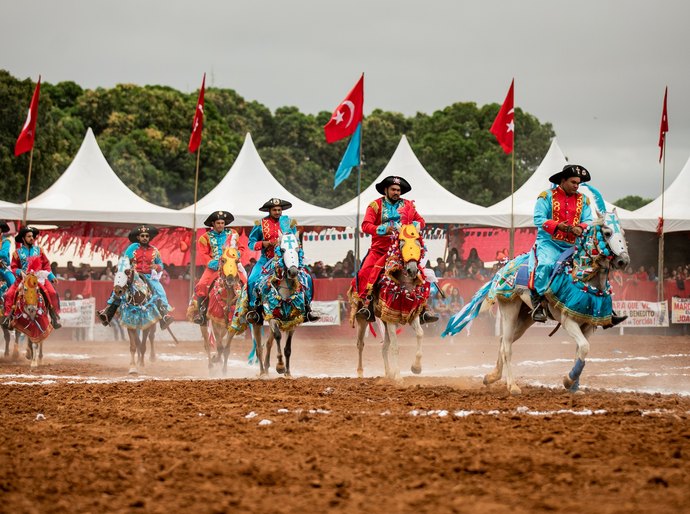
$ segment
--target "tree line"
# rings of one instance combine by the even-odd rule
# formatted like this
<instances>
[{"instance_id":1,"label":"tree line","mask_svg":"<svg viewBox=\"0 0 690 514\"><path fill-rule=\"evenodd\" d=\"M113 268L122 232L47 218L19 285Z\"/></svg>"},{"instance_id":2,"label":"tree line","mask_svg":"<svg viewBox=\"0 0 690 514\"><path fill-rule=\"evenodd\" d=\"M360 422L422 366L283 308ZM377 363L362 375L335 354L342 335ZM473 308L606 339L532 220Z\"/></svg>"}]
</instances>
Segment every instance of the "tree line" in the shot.
<instances>
[{"instance_id":1,"label":"tree line","mask_svg":"<svg viewBox=\"0 0 690 514\"><path fill-rule=\"evenodd\" d=\"M32 175L30 197L38 195L55 182L74 158L88 127L92 128L104 155L115 172L128 187L150 202L174 209L185 207L193 202L195 155L188 152L187 148L198 92L186 94L169 87L120 84L112 88L84 89L73 81L56 83L42 82ZM205 91L205 116L200 161L199 199L214 188L227 172L238 154L246 133L250 132L261 157L277 180L298 197L310 203L329 208L339 206L357 195L355 175L333 190L334 172L346 148L347 140L328 145L325 140L322 127L330 118L331 112L303 113L295 106L280 107L273 112L257 101L247 101L233 90L210 87ZM457 102L431 114L421 113L411 116L377 109L364 118L362 188L371 183L386 165L403 135L407 136L413 150L429 173L443 186L458 197L483 206L491 205L510 195L510 156L504 153L489 130L500 106L496 103L480 106L472 102ZM35 83L29 79L19 80L5 70L0 70L0 169L4 178L0 183L0 199L17 203L24 201L29 153L14 158L14 144L24 122ZM551 125L516 107L516 188L523 184L543 159L555 134Z\"/></svg>"}]
</instances>

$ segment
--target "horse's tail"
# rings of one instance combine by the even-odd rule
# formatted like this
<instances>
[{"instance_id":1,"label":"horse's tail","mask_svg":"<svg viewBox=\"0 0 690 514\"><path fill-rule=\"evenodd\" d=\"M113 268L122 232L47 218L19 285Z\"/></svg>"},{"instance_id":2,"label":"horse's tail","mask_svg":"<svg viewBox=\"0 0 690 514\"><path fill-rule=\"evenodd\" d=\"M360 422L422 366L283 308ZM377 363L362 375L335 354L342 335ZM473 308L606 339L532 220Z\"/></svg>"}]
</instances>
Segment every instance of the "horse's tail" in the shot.
<instances>
[{"instance_id":1,"label":"horse's tail","mask_svg":"<svg viewBox=\"0 0 690 514\"><path fill-rule=\"evenodd\" d=\"M453 335L459 332L475 318L476 318L485 299L488 295L493 282L493 280L486 283L482 288L478 290L469 302L456 314L450 318L444 331L441 336Z\"/></svg>"}]
</instances>

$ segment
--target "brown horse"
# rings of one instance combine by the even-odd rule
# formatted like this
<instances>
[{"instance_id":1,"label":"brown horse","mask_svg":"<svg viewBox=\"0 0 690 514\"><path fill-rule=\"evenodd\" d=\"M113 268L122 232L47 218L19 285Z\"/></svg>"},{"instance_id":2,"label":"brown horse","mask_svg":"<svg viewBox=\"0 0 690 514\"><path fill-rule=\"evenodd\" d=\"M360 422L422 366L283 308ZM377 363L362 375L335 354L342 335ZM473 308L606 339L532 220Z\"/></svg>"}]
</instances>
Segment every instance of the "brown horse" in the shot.
<instances>
[{"instance_id":1,"label":"brown horse","mask_svg":"<svg viewBox=\"0 0 690 514\"><path fill-rule=\"evenodd\" d=\"M227 363L230 351L230 343L235 333L229 328L234 312L234 307L242 289L242 283L238 264L240 255L236 248L225 246L219 263L218 274L209 291L207 316L210 323L206 326L200 327L204 342L204 348L207 354L209 371L213 369L213 364L222 361L222 372L224 376L227 372Z\"/></svg>"},{"instance_id":2,"label":"brown horse","mask_svg":"<svg viewBox=\"0 0 690 514\"><path fill-rule=\"evenodd\" d=\"M423 255L423 251L418 230L413 224L402 225L398 233L391 236L391 246L382 272L372 292L375 316L384 323L384 337L382 351L386 378L400 383L401 379L398 359L399 351L396 331L399 325L410 324L415 331L417 340L416 356L410 370L416 374L421 373L422 344L423 332L419 317L425 306L429 288L420 265ZM357 320L358 377L363 378L363 362L364 336L368 321L354 317L356 313L363 305L351 289L348 293L351 306L351 321ZM388 360L391 353L392 359Z\"/></svg>"}]
</instances>

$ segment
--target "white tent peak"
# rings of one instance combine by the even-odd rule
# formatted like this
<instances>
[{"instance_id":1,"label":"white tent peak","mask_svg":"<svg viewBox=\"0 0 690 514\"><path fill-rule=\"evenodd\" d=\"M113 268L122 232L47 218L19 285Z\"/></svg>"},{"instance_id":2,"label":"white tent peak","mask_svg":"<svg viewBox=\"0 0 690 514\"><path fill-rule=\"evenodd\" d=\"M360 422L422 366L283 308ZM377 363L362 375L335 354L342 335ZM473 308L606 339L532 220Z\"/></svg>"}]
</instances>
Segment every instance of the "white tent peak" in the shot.
<instances>
[{"instance_id":1,"label":"white tent peak","mask_svg":"<svg viewBox=\"0 0 690 514\"><path fill-rule=\"evenodd\" d=\"M258 210L270 198L277 197L290 202L293 207L286 213L297 220L302 225L316 225L347 226L347 219L343 216L336 215L330 210L307 203L288 191L270 172L261 158L254 144L250 133L247 133L242 147L230 169L216 187L197 202L197 221L199 225L211 213L218 210L226 210L232 213L235 219L233 226L251 226L258 219L266 215ZM193 204L183 209L184 213L193 213Z\"/></svg>"},{"instance_id":2,"label":"white tent peak","mask_svg":"<svg viewBox=\"0 0 690 514\"><path fill-rule=\"evenodd\" d=\"M690 192L690 157L677 177L664 191L664 232L690 231L690 204L688 200L688 192ZM658 218L662 216L661 207L662 200L661 195L650 203L630 213L631 220L625 226L634 230L655 231L658 222Z\"/></svg>"},{"instance_id":3,"label":"white tent peak","mask_svg":"<svg viewBox=\"0 0 690 514\"><path fill-rule=\"evenodd\" d=\"M376 184L388 176L393 175L405 178L413 188L407 197L415 201L416 209L427 223L454 223L483 224L487 223L485 215L486 208L466 201L449 192L434 179L423 166L412 149L406 136L402 135L399 143L389 162L376 179L361 194L360 213L364 213L369 203L382 195L376 190ZM357 197L334 209L337 213L356 213Z\"/></svg>"},{"instance_id":4,"label":"white tent peak","mask_svg":"<svg viewBox=\"0 0 690 514\"><path fill-rule=\"evenodd\" d=\"M114 172L103 155L91 128L88 128L82 144L70 165L52 186L29 202L28 219L35 221L85 221L119 223L150 223L168 225L180 225L184 217L177 211L159 206L146 201L128 188Z\"/></svg>"}]
</instances>

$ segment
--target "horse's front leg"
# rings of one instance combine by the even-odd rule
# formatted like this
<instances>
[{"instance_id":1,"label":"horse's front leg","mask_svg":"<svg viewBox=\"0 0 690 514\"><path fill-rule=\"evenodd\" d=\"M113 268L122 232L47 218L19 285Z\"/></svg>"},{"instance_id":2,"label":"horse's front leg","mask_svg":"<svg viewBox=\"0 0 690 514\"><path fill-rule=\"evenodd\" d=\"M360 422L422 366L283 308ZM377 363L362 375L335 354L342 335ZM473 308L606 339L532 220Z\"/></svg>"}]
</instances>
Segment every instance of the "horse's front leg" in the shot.
<instances>
[{"instance_id":1,"label":"horse's front leg","mask_svg":"<svg viewBox=\"0 0 690 514\"><path fill-rule=\"evenodd\" d=\"M31 361L30 368L37 368L39 365L39 355L40 343L28 340L26 345L31 347ZM41 357L42 359L42 354Z\"/></svg>"},{"instance_id":2,"label":"horse's front leg","mask_svg":"<svg viewBox=\"0 0 690 514\"><path fill-rule=\"evenodd\" d=\"M415 358L414 362L411 367L412 373L416 374L420 374L422 370L421 359L422 361L422 342L424 333L419 320L419 316L416 316L412 322L411 325L415 332L417 344Z\"/></svg>"},{"instance_id":3,"label":"horse's front leg","mask_svg":"<svg viewBox=\"0 0 690 514\"><path fill-rule=\"evenodd\" d=\"M204 349L207 355L208 365L208 369L211 370L213 366L210 344L209 339L209 330L212 330L207 323L207 325L200 325L199 327L203 340L204 345Z\"/></svg>"},{"instance_id":4,"label":"horse's front leg","mask_svg":"<svg viewBox=\"0 0 690 514\"><path fill-rule=\"evenodd\" d=\"M137 335L137 355L138 353L137 365L142 368L145 366L145 360L146 346L149 332L150 328L141 331Z\"/></svg>"},{"instance_id":5,"label":"horse's front leg","mask_svg":"<svg viewBox=\"0 0 690 514\"><path fill-rule=\"evenodd\" d=\"M561 323L566 332L571 335L576 342L577 347L576 352L576 359L572 369L564 377L563 381L564 387L572 393L577 393L579 390L579 379L584 368L585 364L585 360L588 353L590 345L588 339L592 334L594 330L594 326L587 324L582 326L566 314L562 314L561 319Z\"/></svg>"},{"instance_id":6,"label":"horse's front leg","mask_svg":"<svg viewBox=\"0 0 690 514\"><path fill-rule=\"evenodd\" d=\"M155 351L155 344L154 346L155 340L156 326L154 323L149 329L148 335L148 339L150 346L150 362L155 362L157 358ZM144 340L144 353L146 350L146 340Z\"/></svg>"},{"instance_id":7,"label":"horse's front leg","mask_svg":"<svg viewBox=\"0 0 690 514\"><path fill-rule=\"evenodd\" d=\"M259 377L264 378L268 376L268 370L265 366L266 342L262 340L262 336L261 331L262 327L259 325L250 325L253 335L256 346L256 358L260 366L260 370Z\"/></svg>"},{"instance_id":8,"label":"horse's front leg","mask_svg":"<svg viewBox=\"0 0 690 514\"><path fill-rule=\"evenodd\" d=\"M282 334L279 327L278 322L272 320L269 322L270 330L275 341L277 352L277 356L276 373L283 374L287 371L284 363L282 349L281 345L282 339ZM268 369L269 365L267 360L266 366ZM270 355L270 351L266 355Z\"/></svg>"},{"instance_id":9,"label":"horse's front leg","mask_svg":"<svg viewBox=\"0 0 690 514\"><path fill-rule=\"evenodd\" d=\"M234 337L237 333L232 329L229 326L226 331L227 331L227 341L223 349L222 357L223 363L222 372L224 376L227 374L227 363L229 358L231 341L232 341Z\"/></svg>"},{"instance_id":10,"label":"horse's front leg","mask_svg":"<svg viewBox=\"0 0 690 514\"><path fill-rule=\"evenodd\" d=\"M291 377L290 368L291 346L292 340L294 333L294 329L289 331L287 335L287 339L285 343L285 348L284 352L285 356L286 366L285 377Z\"/></svg>"},{"instance_id":11,"label":"horse's front leg","mask_svg":"<svg viewBox=\"0 0 690 514\"><path fill-rule=\"evenodd\" d=\"M138 340L137 329L128 328L128 334L130 342L130 357L129 374L137 374L138 372L136 361L136 356L138 347L137 338Z\"/></svg>"},{"instance_id":12,"label":"horse's front leg","mask_svg":"<svg viewBox=\"0 0 690 514\"><path fill-rule=\"evenodd\" d=\"M386 376L395 382L402 382L399 364L399 346L396 332L398 327L398 325L394 323L388 323L386 326L386 331L389 342L388 349L390 360L386 365L388 369ZM384 356L384 362L388 359Z\"/></svg>"},{"instance_id":13,"label":"horse's front leg","mask_svg":"<svg viewBox=\"0 0 690 514\"><path fill-rule=\"evenodd\" d=\"M358 378L363 378L363 360L364 338L365 333L366 329L368 323L363 320L357 319L357 341L356 345L358 350L358 359L357 374Z\"/></svg>"},{"instance_id":14,"label":"horse's front leg","mask_svg":"<svg viewBox=\"0 0 690 514\"><path fill-rule=\"evenodd\" d=\"M2 331L3 329L3 334L5 342L5 347L4 356L7 357L9 356L9 350L11 335L9 329L3 326Z\"/></svg>"}]
</instances>

